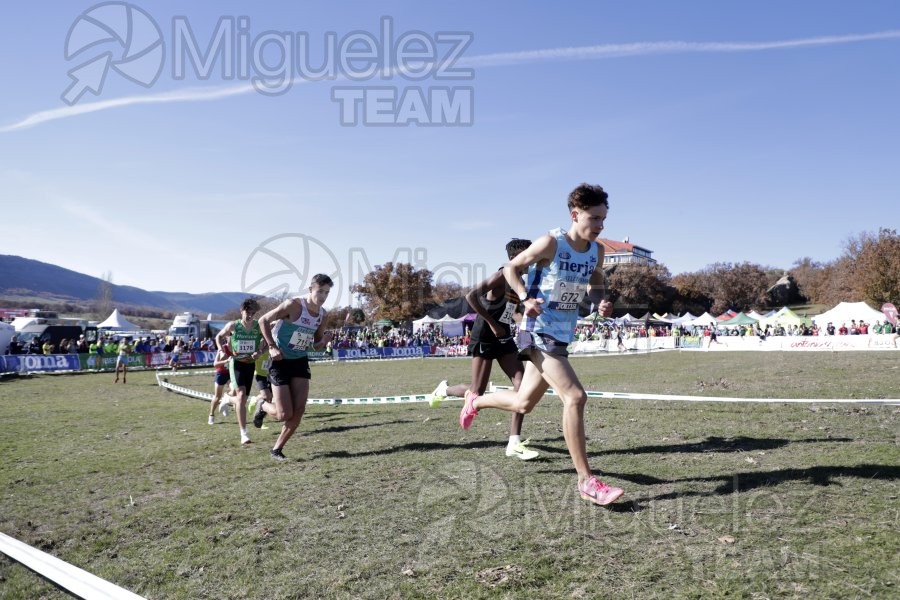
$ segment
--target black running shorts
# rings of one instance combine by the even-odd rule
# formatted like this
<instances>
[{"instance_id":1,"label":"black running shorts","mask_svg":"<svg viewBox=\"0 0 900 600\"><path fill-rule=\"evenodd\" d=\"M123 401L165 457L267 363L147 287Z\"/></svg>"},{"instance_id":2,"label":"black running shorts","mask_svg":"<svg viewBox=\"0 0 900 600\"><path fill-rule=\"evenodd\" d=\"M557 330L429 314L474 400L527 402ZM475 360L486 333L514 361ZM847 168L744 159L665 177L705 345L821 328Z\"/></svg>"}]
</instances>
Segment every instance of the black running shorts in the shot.
<instances>
[{"instance_id":1,"label":"black running shorts","mask_svg":"<svg viewBox=\"0 0 900 600\"><path fill-rule=\"evenodd\" d=\"M255 374L255 364L252 362L247 363L238 361L233 361L233 370L235 381L236 389L244 388L245 392L249 395Z\"/></svg>"},{"instance_id":2,"label":"black running shorts","mask_svg":"<svg viewBox=\"0 0 900 600\"><path fill-rule=\"evenodd\" d=\"M293 378L311 379L308 357L292 359L273 360L269 369L269 380L274 386L288 385Z\"/></svg>"},{"instance_id":3,"label":"black running shorts","mask_svg":"<svg viewBox=\"0 0 900 600\"><path fill-rule=\"evenodd\" d=\"M468 348L469 354L474 357L480 357L486 360L496 360L507 354L516 354L518 350L514 341L510 338L502 342L484 342L474 341L469 344Z\"/></svg>"}]
</instances>

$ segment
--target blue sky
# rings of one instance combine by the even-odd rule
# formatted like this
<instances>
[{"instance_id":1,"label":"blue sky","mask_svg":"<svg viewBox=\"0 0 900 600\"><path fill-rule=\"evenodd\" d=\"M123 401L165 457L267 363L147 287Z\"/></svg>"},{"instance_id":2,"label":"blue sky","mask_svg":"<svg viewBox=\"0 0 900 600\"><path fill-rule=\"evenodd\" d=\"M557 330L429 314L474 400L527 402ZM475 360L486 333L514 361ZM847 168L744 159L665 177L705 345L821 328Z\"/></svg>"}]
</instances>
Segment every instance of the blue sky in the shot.
<instances>
[{"instance_id":1,"label":"blue sky","mask_svg":"<svg viewBox=\"0 0 900 600\"><path fill-rule=\"evenodd\" d=\"M659 2L494 2L420 3L404 2L134 3L159 25L165 50L160 77L148 89L109 70L99 96L88 92L71 108L60 97L72 82L67 72L108 49L116 61L126 52L117 41L102 43L66 60L65 43L70 29L93 2L16 3L7 7L0 68L5 91L0 98L0 194L4 205L0 252L38 259L99 277L111 271L114 283L171 291L266 291L275 285L305 286L304 270L338 273L342 290L331 299L341 305L350 301L345 288L368 267L399 257L433 269L444 279L469 284L504 262L503 246L510 237L533 237L567 222L565 196L579 182L600 183L611 195L605 237L644 245L674 274L697 270L719 260L785 268L804 255L823 262L839 256L846 237L900 223L897 171L900 158L900 7L894 2ZM367 81L306 81L298 74L289 90L278 96L260 94L245 80L225 80L215 68L206 81L188 68L184 80L173 80L173 20L189 23L199 42L209 44L220 18L247 16L246 40L258 39L266 31L307 33L314 58L322 59L327 31L340 39L356 30L378 38L383 18L390 17L395 39L415 30L433 41L441 31L473 36L456 67L473 69L474 79L408 80L395 70ZM435 88L472 88L472 125L344 126L334 89L349 87L360 93L430 94ZM277 59L278 46L270 43L262 57ZM440 62L450 45L435 42Z\"/></svg>"}]
</instances>

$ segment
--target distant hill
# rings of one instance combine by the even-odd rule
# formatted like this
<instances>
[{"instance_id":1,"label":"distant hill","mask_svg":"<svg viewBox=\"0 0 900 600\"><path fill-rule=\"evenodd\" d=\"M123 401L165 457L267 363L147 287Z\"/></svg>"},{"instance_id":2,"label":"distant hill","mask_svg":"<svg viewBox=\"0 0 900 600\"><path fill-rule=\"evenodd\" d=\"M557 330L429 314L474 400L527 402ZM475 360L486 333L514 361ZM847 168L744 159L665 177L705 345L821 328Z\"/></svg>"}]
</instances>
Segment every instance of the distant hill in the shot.
<instances>
[{"instance_id":1,"label":"distant hill","mask_svg":"<svg viewBox=\"0 0 900 600\"><path fill-rule=\"evenodd\" d=\"M0 255L0 295L39 298L54 300L92 301L97 300L101 279L43 262L12 255ZM177 312L190 311L204 316L208 313L220 314L238 307L247 294L240 292L230 292L195 294L179 292L148 291L135 287L112 284L113 305L122 309L127 306L152 308Z\"/></svg>"}]
</instances>

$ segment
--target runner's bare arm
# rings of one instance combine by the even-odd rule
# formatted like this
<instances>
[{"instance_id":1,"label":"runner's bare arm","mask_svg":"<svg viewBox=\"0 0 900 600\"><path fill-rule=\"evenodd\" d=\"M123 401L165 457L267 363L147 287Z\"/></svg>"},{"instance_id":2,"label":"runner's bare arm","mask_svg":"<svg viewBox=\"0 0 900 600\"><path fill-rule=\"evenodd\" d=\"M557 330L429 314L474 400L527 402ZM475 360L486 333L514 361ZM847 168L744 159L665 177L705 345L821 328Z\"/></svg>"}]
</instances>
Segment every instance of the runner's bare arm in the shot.
<instances>
[{"instance_id":1,"label":"runner's bare arm","mask_svg":"<svg viewBox=\"0 0 900 600\"><path fill-rule=\"evenodd\" d=\"M505 290L507 286L505 277L502 270L496 272L483 281L466 295L466 299L469 305L489 326L496 333L500 329L500 325L496 322L480 301L480 297L487 297L489 292L501 290Z\"/></svg>"},{"instance_id":2,"label":"runner's bare arm","mask_svg":"<svg viewBox=\"0 0 900 600\"><path fill-rule=\"evenodd\" d=\"M230 321L215 335L216 346L221 351L226 343L226 339L230 336L234 329L234 321Z\"/></svg>"},{"instance_id":3,"label":"runner's bare arm","mask_svg":"<svg viewBox=\"0 0 900 600\"><path fill-rule=\"evenodd\" d=\"M326 333L325 326L325 318L327 313L324 308L320 308L322 315L322 319L314 335L313 350L322 350L333 337L333 335L330 331Z\"/></svg>"},{"instance_id":4,"label":"runner's bare arm","mask_svg":"<svg viewBox=\"0 0 900 600\"><path fill-rule=\"evenodd\" d=\"M272 326L275 321L280 320L286 320L293 321L299 316L300 302L295 299L290 299L283 302L277 307L262 315L258 320L263 338L270 348L270 355L275 359L274 353L281 353L272 335Z\"/></svg>"},{"instance_id":5,"label":"runner's bare arm","mask_svg":"<svg viewBox=\"0 0 900 600\"><path fill-rule=\"evenodd\" d=\"M506 264L503 269L504 276L511 290L521 299L527 294L527 290L521 279L521 275L526 272L531 265L538 264L546 265L551 261L556 251L556 239L549 235L544 235L537 239L526 249ZM540 305L544 301L540 299L527 298L522 304L526 316L534 317L542 313Z\"/></svg>"},{"instance_id":6,"label":"runner's bare arm","mask_svg":"<svg viewBox=\"0 0 900 600\"><path fill-rule=\"evenodd\" d=\"M526 272L531 265L539 263L546 264L552 259L556 249L556 241L551 235L544 235L537 239L526 249L503 266L503 273L506 281L510 288L516 295L521 297L527 291L521 279L521 275Z\"/></svg>"}]
</instances>

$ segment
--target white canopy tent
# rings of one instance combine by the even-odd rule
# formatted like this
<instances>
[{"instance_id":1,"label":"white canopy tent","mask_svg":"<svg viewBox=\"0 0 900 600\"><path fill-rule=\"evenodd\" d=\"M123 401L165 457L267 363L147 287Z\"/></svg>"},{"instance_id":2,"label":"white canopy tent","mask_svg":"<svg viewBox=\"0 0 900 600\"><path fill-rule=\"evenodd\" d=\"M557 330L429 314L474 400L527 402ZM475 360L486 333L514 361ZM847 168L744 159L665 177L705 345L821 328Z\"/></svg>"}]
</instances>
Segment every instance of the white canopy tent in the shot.
<instances>
[{"instance_id":1,"label":"white canopy tent","mask_svg":"<svg viewBox=\"0 0 900 600\"><path fill-rule=\"evenodd\" d=\"M814 315L810 317L819 327L824 327L830 322L839 327L845 323L849 326L852 320L855 320L858 324L861 320L871 324L877 321L885 321L886 318L883 313L872 308L866 302L841 302L833 308L825 312L818 315Z\"/></svg>"},{"instance_id":2,"label":"white canopy tent","mask_svg":"<svg viewBox=\"0 0 900 600\"><path fill-rule=\"evenodd\" d=\"M427 315L419 319L413 321L413 332L416 333L425 325L439 322L439 320L431 317Z\"/></svg>"},{"instance_id":3,"label":"white canopy tent","mask_svg":"<svg viewBox=\"0 0 900 600\"><path fill-rule=\"evenodd\" d=\"M687 311L684 315L680 316L669 315L667 320L674 325L688 325L698 317Z\"/></svg>"},{"instance_id":4,"label":"white canopy tent","mask_svg":"<svg viewBox=\"0 0 900 600\"><path fill-rule=\"evenodd\" d=\"M438 320L442 328L443 334L447 336L462 336L464 332L464 317L456 319L448 316L450 315L446 315Z\"/></svg>"},{"instance_id":5,"label":"white canopy tent","mask_svg":"<svg viewBox=\"0 0 900 600\"><path fill-rule=\"evenodd\" d=\"M439 319L435 319L427 315L423 317L413 321L413 332L416 333L422 329L424 325L435 324L439 324L444 335L451 336L461 336L464 332L464 323L465 317L455 319L447 315Z\"/></svg>"},{"instance_id":6,"label":"white canopy tent","mask_svg":"<svg viewBox=\"0 0 900 600\"><path fill-rule=\"evenodd\" d=\"M101 329L117 331L137 331L142 329L141 327L128 321L125 317L120 314L118 309L116 308L108 318L97 325L97 329Z\"/></svg>"},{"instance_id":7,"label":"white canopy tent","mask_svg":"<svg viewBox=\"0 0 900 600\"><path fill-rule=\"evenodd\" d=\"M685 324L691 326L698 326L702 327L714 325L718 323L717 319L708 312L704 312L702 315Z\"/></svg>"}]
</instances>

